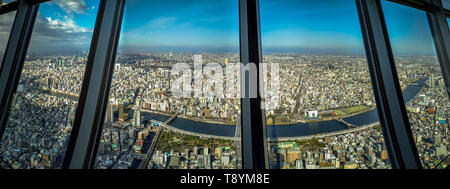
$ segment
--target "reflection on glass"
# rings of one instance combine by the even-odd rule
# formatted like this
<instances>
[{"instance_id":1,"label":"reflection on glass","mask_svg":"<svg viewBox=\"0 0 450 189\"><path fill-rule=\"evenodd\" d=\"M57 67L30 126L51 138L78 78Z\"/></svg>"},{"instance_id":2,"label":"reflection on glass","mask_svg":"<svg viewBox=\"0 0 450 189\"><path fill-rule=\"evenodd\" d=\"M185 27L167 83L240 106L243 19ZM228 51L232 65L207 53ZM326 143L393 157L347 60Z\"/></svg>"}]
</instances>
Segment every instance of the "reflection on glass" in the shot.
<instances>
[{"instance_id":1,"label":"reflection on glass","mask_svg":"<svg viewBox=\"0 0 450 189\"><path fill-rule=\"evenodd\" d=\"M447 21L450 29L450 18L447 18Z\"/></svg>"},{"instance_id":2,"label":"reflection on glass","mask_svg":"<svg viewBox=\"0 0 450 189\"><path fill-rule=\"evenodd\" d=\"M16 0L3 0L1 1L0 2L1 2L0 5L2 6L10 3L13 2L18 1Z\"/></svg>"},{"instance_id":3,"label":"reflection on glass","mask_svg":"<svg viewBox=\"0 0 450 189\"><path fill-rule=\"evenodd\" d=\"M441 1L444 9L450 10L450 1L448 0L443 0Z\"/></svg>"},{"instance_id":4,"label":"reflection on glass","mask_svg":"<svg viewBox=\"0 0 450 189\"><path fill-rule=\"evenodd\" d=\"M444 168L450 163L447 161L442 162L449 154L447 150L449 145L449 111L450 105L449 98L445 89L445 85L439 63L436 55L431 33L425 12L389 2L383 1L382 5L385 13L385 18L389 35L392 45L397 71L405 102L411 127L422 164L426 168Z\"/></svg>"},{"instance_id":5,"label":"reflection on glass","mask_svg":"<svg viewBox=\"0 0 450 189\"><path fill-rule=\"evenodd\" d=\"M28 54L21 75L19 83L11 104L7 126L0 144L0 155L4 168L25 169L41 169L60 168L62 164L71 130L83 78L91 38L96 16L99 0L76 1L78 2L60 0L41 4L39 10L29 47ZM74 2L77 6L72 6Z\"/></svg>"},{"instance_id":6,"label":"reflection on glass","mask_svg":"<svg viewBox=\"0 0 450 189\"><path fill-rule=\"evenodd\" d=\"M270 168L293 169L341 169L390 168L387 151L384 143L372 90L357 13L355 1L337 1L329 0L318 3L314 1L261 0L261 19L263 54L264 63L268 65L264 75L267 88L266 93L266 118L269 147L269 158ZM278 97L275 89L279 83ZM277 65L279 70L278 77L276 71Z\"/></svg>"},{"instance_id":7,"label":"reflection on glass","mask_svg":"<svg viewBox=\"0 0 450 189\"><path fill-rule=\"evenodd\" d=\"M206 94L197 97L190 93L186 98L179 98L172 89L181 86L176 82L180 77L173 69L183 63L186 67L181 71L188 71L191 77L182 88L195 88L195 83L199 81L200 90L195 90L194 93L210 88L218 91L222 83L235 80L239 77L239 70L232 72L230 76L226 75L225 67L239 62L239 38L238 1L213 1L197 0L193 1L173 0L153 0L127 1L118 55L111 86L110 103L107 108L105 124L98 151L96 167L103 169L107 168L122 169L151 168L160 169L235 168L240 167L240 142L239 127L236 128L240 114L240 98L225 98L218 96L207 98ZM221 68L215 71L217 77L206 76L208 62ZM194 62L203 61L203 75L200 69L194 70ZM206 83L212 80L218 81L212 87Z\"/></svg>"},{"instance_id":8,"label":"reflection on glass","mask_svg":"<svg viewBox=\"0 0 450 189\"><path fill-rule=\"evenodd\" d=\"M3 58L5 49L7 45L8 40L10 35L11 29L14 21L15 15L16 12L14 11L1 15L0 16L0 67L3 62Z\"/></svg>"}]
</instances>

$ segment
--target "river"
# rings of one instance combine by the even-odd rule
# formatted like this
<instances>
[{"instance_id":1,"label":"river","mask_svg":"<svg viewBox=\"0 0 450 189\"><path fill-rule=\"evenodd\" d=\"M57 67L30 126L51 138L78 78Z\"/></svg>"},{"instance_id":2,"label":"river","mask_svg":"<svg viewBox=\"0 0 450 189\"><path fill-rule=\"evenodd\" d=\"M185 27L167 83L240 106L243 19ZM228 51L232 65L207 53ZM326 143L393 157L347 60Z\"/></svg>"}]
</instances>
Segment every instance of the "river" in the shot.
<instances>
[{"instance_id":1,"label":"river","mask_svg":"<svg viewBox=\"0 0 450 189\"><path fill-rule=\"evenodd\" d=\"M267 134L269 138L288 137L296 137L314 135L348 129L347 125L335 120L328 120L330 121L325 121L310 123L299 123L284 125L267 125ZM179 129L202 134L230 137L234 137L235 131L235 126L233 125L211 124L213 123L197 122L192 120L181 118L177 118L168 124ZM377 109L374 109L367 112L351 116L343 119L347 122L356 126L361 126L370 124L379 121ZM406 104L415 97L423 87L428 78L423 78L414 82L414 84L408 86L403 92L403 97ZM141 112L142 120L157 120L163 122L171 117L153 113Z\"/></svg>"}]
</instances>

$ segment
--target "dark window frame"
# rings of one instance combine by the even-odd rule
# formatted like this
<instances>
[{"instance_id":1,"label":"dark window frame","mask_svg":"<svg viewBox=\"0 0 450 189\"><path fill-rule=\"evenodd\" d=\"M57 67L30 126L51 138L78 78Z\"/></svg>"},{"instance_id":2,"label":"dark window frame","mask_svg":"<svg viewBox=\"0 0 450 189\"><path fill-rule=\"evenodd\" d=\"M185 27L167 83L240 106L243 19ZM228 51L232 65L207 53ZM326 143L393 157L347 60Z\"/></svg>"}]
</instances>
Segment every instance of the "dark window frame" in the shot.
<instances>
[{"instance_id":1,"label":"dark window frame","mask_svg":"<svg viewBox=\"0 0 450 189\"><path fill-rule=\"evenodd\" d=\"M39 4L33 4L28 1L20 0L17 4L17 10L5 52L0 71L0 138L3 138L9 115L9 108L14 94L20 79L20 77L25 59L28 46L31 36L35 20L39 6Z\"/></svg>"},{"instance_id":2,"label":"dark window frame","mask_svg":"<svg viewBox=\"0 0 450 189\"><path fill-rule=\"evenodd\" d=\"M259 0L239 0L240 40L240 51L241 63L245 66L250 64L254 64L256 69L256 73L250 73L251 69L247 74L241 67L241 92L245 94L245 96L241 97L241 132L243 168L246 169L268 169L267 139L265 110L262 109L262 104L265 103L264 99L259 91L263 89L264 83L263 76L261 72L262 58L260 16ZM252 75L256 75L256 87L249 86L253 83L250 78ZM249 96L255 96L252 92L256 92L256 99ZM251 89L255 89L258 91L250 91Z\"/></svg>"},{"instance_id":3,"label":"dark window frame","mask_svg":"<svg viewBox=\"0 0 450 189\"><path fill-rule=\"evenodd\" d=\"M63 168L78 169L90 169L94 168L98 147L99 141L101 137L109 96L117 49L125 4L125 0L101 0L90 48L87 64L78 105L75 116L72 132L70 136L67 152L63 164ZM105 48L96 48L98 47L107 47Z\"/></svg>"},{"instance_id":4,"label":"dark window frame","mask_svg":"<svg viewBox=\"0 0 450 189\"><path fill-rule=\"evenodd\" d=\"M421 168L421 164L413 138L401 89L397 73L391 46L380 0L356 0L361 26L369 69L380 121L382 127L384 138L389 154L391 164L393 168L405 168L416 169Z\"/></svg>"}]
</instances>

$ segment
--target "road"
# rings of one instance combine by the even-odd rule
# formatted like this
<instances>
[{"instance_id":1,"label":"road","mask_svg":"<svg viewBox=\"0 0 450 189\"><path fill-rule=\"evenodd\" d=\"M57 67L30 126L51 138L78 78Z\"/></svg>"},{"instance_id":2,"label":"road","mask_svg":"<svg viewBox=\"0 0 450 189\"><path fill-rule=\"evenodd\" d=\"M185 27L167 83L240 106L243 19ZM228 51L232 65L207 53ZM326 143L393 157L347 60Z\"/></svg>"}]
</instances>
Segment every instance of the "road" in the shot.
<instances>
[{"instance_id":1,"label":"road","mask_svg":"<svg viewBox=\"0 0 450 189\"><path fill-rule=\"evenodd\" d=\"M148 165L150 159L155 149L163 130L163 127L158 127L158 130L154 138L153 139L152 143L148 151L147 152L145 157L144 160L142 160L138 168L139 169L146 169ZM167 120L163 123L159 123L160 125L169 123L170 122L176 118L179 114L180 113L177 113L173 115Z\"/></svg>"}]
</instances>

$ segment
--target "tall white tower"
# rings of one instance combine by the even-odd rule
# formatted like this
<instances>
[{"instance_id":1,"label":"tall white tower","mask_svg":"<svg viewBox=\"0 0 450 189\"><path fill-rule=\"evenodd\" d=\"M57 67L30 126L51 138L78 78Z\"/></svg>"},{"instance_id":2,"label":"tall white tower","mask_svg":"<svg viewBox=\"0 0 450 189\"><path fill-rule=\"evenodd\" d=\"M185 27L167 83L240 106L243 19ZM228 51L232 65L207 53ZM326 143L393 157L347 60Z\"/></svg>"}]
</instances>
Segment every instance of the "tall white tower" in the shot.
<instances>
[{"instance_id":1,"label":"tall white tower","mask_svg":"<svg viewBox=\"0 0 450 189\"><path fill-rule=\"evenodd\" d=\"M133 125L137 127L140 127L140 100L138 99L136 99L135 109L134 120Z\"/></svg>"}]
</instances>

